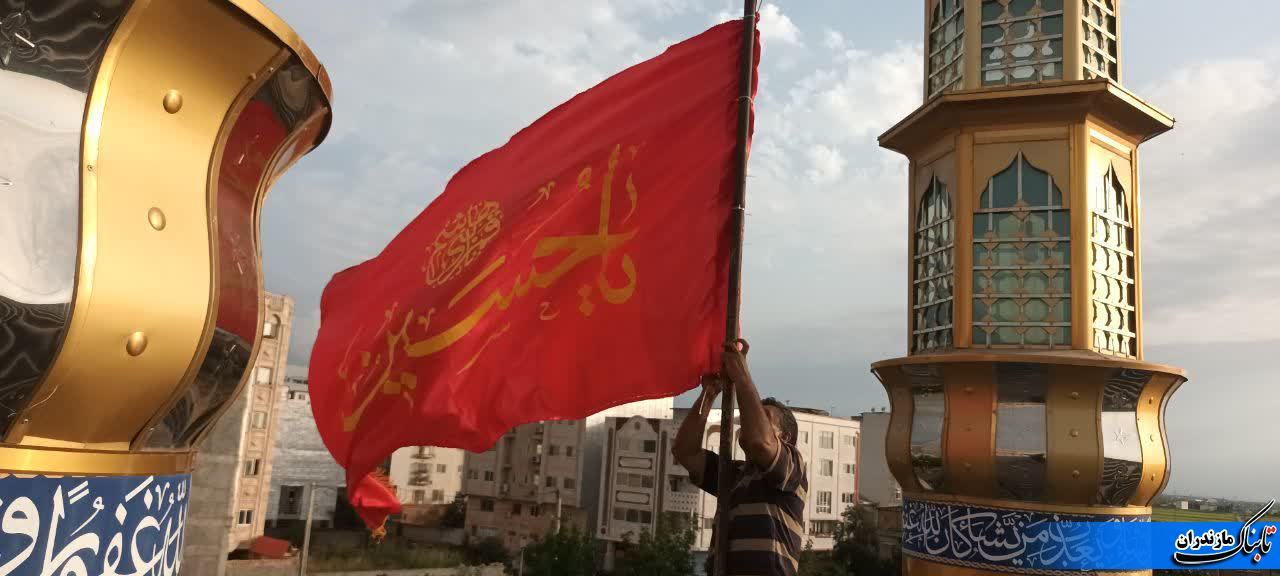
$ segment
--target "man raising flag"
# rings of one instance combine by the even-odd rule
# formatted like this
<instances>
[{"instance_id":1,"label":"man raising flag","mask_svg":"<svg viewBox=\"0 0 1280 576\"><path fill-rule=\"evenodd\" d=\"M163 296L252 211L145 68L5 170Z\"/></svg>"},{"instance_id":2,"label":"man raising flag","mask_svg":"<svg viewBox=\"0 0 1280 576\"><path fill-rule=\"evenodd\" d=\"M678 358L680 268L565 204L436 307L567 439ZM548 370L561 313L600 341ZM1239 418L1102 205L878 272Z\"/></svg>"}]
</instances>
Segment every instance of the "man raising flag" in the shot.
<instances>
[{"instance_id":1,"label":"man raising flag","mask_svg":"<svg viewBox=\"0 0 1280 576\"><path fill-rule=\"evenodd\" d=\"M750 99L759 58L752 19L719 25L613 77L566 102L458 172L440 195L374 259L336 274L324 291L321 304L322 323L311 358L310 372L314 415L326 446L347 471L352 504L372 528L400 509L396 497L368 474L399 446L430 445L485 451L508 429L530 421L581 418L616 404L683 393L719 365L727 314L736 339L737 255L741 229L740 190L750 132Z\"/></svg>"}]
</instances>

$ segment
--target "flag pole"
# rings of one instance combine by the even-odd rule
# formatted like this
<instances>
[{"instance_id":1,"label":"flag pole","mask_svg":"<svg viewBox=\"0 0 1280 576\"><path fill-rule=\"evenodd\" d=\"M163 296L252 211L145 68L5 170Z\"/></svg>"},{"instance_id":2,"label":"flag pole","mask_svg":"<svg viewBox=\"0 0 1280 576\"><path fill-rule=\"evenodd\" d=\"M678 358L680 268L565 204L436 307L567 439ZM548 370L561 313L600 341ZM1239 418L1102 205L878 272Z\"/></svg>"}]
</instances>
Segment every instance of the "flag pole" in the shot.
<instances>
[{"instance_id":1,"label":"flag pole","mask_svg":"<svg viewBox=\"0 0 1280 576\"><path fill-rule=\"evenodd\" d=\"M743 17L743 34L741 46L741 69L738 104L738 123L735 168L736 185L734 202L731 209L731 252L726 325L726 342L735 342L740 336L742 255L745 220L746 182L749 149L748 145L751 124L757 0L744 0ZM717 502L717 519L714 570L716 576L725 576L727 572L729 517L725 506L730 501L727 496L735 482L732 464L734 430L733 421L735 401L734 386L724 386L721 417Z\"/></svg>"}]
</instances>

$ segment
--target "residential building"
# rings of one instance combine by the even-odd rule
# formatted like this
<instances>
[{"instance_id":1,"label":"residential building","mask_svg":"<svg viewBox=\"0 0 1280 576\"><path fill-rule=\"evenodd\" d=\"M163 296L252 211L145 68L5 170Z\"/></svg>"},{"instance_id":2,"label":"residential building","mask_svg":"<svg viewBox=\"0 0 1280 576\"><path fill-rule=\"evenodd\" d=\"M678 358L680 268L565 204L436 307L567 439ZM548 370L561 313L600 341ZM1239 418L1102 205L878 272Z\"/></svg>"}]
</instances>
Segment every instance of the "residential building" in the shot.
<instances>
[{"instance_id":1,"label":"residential building","mask_svg":"<svg viewBox=\"0 0 1280 576\"><path fill-rule=\"evenodd\" d=\"M272 462L273 471L266 515L269 526L275 527L305 521L312 487L316 490L312 522L319 527L332 527L335 509L346 484L344 469L335 462L320 436L313 417L306 368L290 366L278 401L280 405L275 446Z\"/></svg>"},{"instance_id":2,"label":"residential building","mask_svg":"<svg viewBox=\"0 0 1280 576\"><path fill-rule=\"evenodd\" d=\"M597 505L600 512L593 532L610 550L629 536L633 542L640 531L650 529L660 514L668 512L693 515L699 527L694 548L705 553L710 544L717 500L692 485L687 470L674 461L670 448L687 409L679 409L673 419L631 417L609 418L606 422L605 458L601 462L601 494ZM805 537L817 550L830 550L834 544L833 536L843 510L857 502L857 455L860 443L860 423L856 420L831 417L824 411L793 407L798 427L797 447L806 464L809 484L804 521ZM713 409L703 441L704 448L714 452L719 451L720 411ZM735 441L734 458L740 460L746 458Z\"/></svg>"},{"instance_id":3,"label":"residential building","mask_svg":"<svg viewBox=\"0 0 1280 576\"><path fill-rule=\"evenodd\" d=\"M401 519L404 523L429 524L443 512L443 508L453 501L456 495L462 492L462 482L464 471L465 452L460 449L417 446L400 448L392 454L389 475L404 509Z\"/></svg>"},{"instance_id":4,"label":"residential building","mask_svg":"<svg viewBox=\"0 0 1280 576\"><path fill-rule=\"evenodd\" d=\"M672 399L664 398L633 403L608 409L583 420L538 422L517 426L502 437L487 452L465 455L463 490L467 497L466 531L468 538L498 537L510 551L518 550L554 528L558 516L563 527L575 526L583 530L595 524L607 420L611 417L635 415L667 419L671 417Z\"/></svg>"},{"instance_id":5,"label":"residential building","mask_svg":"<svg viewBox=\"0 0 1280 576\"><path fill-rule=\"evenodd\" d=\"M861 499L877 506L900 506L902 501L902 490L889 469L885 454L886 438L890 421L890 413L885 410L875 412L865 412L860 415L863 442L857 467L860 473L857 477L858 484L857 491Z\"/></svg>"},{"instance_id":6,"label":"residential building","mask_svg":"<svg viewBox=\"0 0 1280 576\"><path fill-rule=\"evenodd\" d=\"M226 555L234 549L248 547L253 539L263 534L273 469L272 458L285 373L293 315L293 302L291 297L266 293L263 325L256 358L248 370L238 396L213 426L200 449L193 472L184 549L184 573L189 571L198 576L218 576L224 571Z\"/></svg>"}]
</instances>

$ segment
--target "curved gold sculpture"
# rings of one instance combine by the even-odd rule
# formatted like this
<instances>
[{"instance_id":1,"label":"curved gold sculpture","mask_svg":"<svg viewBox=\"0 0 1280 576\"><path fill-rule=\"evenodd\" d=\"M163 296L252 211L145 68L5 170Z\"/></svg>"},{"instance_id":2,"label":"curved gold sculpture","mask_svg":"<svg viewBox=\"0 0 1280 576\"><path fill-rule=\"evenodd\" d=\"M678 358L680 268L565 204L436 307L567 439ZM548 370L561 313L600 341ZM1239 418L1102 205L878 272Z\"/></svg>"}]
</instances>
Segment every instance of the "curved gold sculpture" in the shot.
<instances>
[{"instance_id":1,"label":"curved gold sculpture","mask_svg":"<svg viewBox=\"0 0 1280 576\"><path fill-rule=\"evenodd\" d=\"M910 303L908 355L871 366L890 397L892 414L886 442L887 463L903 489L903 555L910 574L1054 573L1034 545L1042 535L1022 532L1057 521L1141 521L1150 517L1150 504L1168 482L1170 471L1163 416L1168 399L1187 378L1180 369L1143 362L1138 145L1172 128L1173 120L1120 87L1117 0L927 0L926 103L880 138L880 144L910 158ZM986 550L977 542L1015 543L999 550Z\"/></svg>"},{"instance_id":2,"label":"curved gold sculpture","mask_svg":"<svg viewBox=\"0 0 1280 576\"><path fill-rule=\"evenodd\" d=\"M47 0L0 4L0 184L0 340L0 487L7 507L31 506L28 517L53 510L103 542L51 562L82 563L97 574L109 555L108 537L118 531L135 540L153 537L125 529L142 518L129 507L145 505L166 535L152 538L168 563L177 562L188 474L202 438L239 391L256 351L263 321L258 221L266 191L285 170L322 141L330 125L331 86L323 67L296 34L256 0ZM2 570L28 574L54 569L38 554ZM60 538L56 523L37 522L31 545L43 538ZM159 501L176 496L178 508L159 516ZM0 541L0 550L22 550L22 543Z\"/></svg>"}]
</instances>

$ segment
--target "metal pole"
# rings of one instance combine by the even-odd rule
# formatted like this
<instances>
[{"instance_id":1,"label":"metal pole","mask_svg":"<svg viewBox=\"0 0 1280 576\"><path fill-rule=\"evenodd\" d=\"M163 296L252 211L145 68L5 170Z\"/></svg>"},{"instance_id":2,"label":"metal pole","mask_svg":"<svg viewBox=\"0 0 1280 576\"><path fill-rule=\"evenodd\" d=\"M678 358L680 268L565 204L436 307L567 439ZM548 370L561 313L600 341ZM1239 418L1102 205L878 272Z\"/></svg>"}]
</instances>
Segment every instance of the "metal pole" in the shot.
<instances>
[{"instance_id":1,"label":"metal pole","mask_svg":"<svg viewBox=\"0 0 1280 576\"><path fill-rule=\"evenodd\" d=\"M744 0L743 17L743 35L741 47L741 70L738 105L737 153L735 165L736 190L731 215L732 253L731 253L726 324L726 342L735 342L740 336L741 280L743 236L744 236L747 165L749 150L748 145L751 123L756 21L756 0ZM724 505L729 501L727 495L734 483L732 463L733 449L734 386L724 386L721 417L717 505L717 519L714 570L716 576L727 575L729 515Z\"/></svg>"},{"instance_id":2,"label":"metal pole","mask_svg":"<svg viewBox=\"0 0 1280 576\"><path fill-rule=\"evenodd\" d=\"M555 533L559 534L561 530L561 526L562 502L562 498L560 489L555 489L556 501L556 506L554 526Z\"/></svg>"},{"instance_id":3,"label":"metal pole","mask_svg":"<svg viewBox=\"0 0 1280 576\"><path fill-rule=\"evenodd\" d=\"M304 534L304 540L299 562L299 576L306 576L306 569L309 552L315 496L315 483L310 483L308 489L308 504Z\"/></svg>"}]
</instances>

